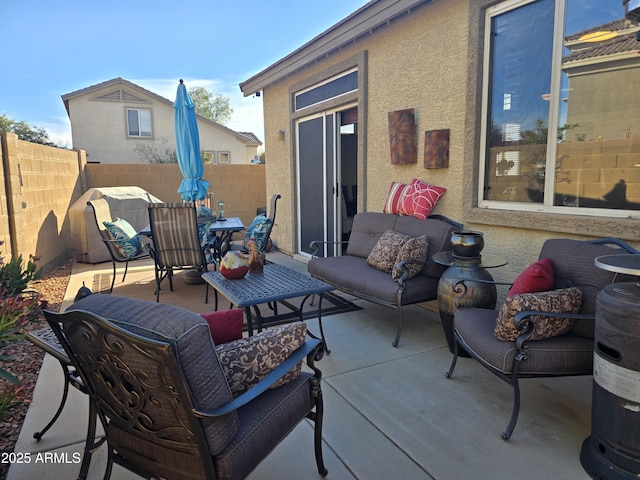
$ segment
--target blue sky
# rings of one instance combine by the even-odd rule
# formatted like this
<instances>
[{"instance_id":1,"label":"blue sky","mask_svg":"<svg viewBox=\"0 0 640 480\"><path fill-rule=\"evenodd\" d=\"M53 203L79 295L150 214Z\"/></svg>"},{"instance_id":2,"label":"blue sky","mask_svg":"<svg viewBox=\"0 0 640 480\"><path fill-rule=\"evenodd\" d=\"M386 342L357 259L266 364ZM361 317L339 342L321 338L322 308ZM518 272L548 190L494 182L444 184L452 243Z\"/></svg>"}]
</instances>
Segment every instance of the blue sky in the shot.
<instances>
[{"instance_id":1,"label":"blue sky","mask_svg":"<svg viewBox=\"0 0 640 480\"><path fill-rule=\"evenodd\" d=\"M61 99L62 95L117 77L122 77L170 100L174 99L179 79L183 78L187 87L200 86L229 97L235 114L227 126L237 131L253 131L263 142L262 97L243 97L238 85L291 52L365 4L366 0L249 0L239 2L213 0L0 0L2 59L0 70L0 114L46 129L51 138L72 147L70 125Z\"/></svg>"}]
</instances>

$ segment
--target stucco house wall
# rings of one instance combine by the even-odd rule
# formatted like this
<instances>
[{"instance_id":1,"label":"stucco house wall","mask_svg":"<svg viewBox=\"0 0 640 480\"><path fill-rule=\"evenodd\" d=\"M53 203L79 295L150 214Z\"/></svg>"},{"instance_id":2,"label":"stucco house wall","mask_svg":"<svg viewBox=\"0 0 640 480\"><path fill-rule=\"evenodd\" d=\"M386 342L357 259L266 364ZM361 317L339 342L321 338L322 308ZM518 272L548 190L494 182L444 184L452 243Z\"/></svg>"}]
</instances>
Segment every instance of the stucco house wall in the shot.
<instances>
[{"instance_id":1,"label":"stucco house wall","mask_svg":"<svg viewBox=\"0 0 640 480\"><path fill-rule=\"evenodd\" d=\"M531 262L535 261L545 240L554 237L587 239L612 236L622 238L637 246L640 236L636 219L593 217L565 214L482 209L478 207L478 159L479 155L484 24L484 9L499 2L495 0L469 0L422 2L400 0L372 2L268 68L240 85L246 96L257 88L262 91L264 106L267 192L289 192L288 198L279 205L280 227L274 235L281 249L295 254L300 249L296 242L295 195L296 119L301 117L292 108L293 93L356 65L362 79L356 97L348 95L331 103L330 108L358 101L358 211L381 211L391 182L408 182L415 177L448 189L434 211L464 223L464 227L485 232L486 252L498 253L508 258L508 265L491 272L497 280L510 281ZM390 165L390 153L388 112L415 108L418 139L418 163L409 165ZM362 10L389 8L400 5L407 9L403 14L311 60L313 51L328 37L326 49L330 49L332 40L337 45L345 29L358 28ZM423 169L424 131L450 128L449 167L442 169ZM284 75L282 65L290 65L290 70ZM277 133L283 129L287 131L284 139ZM305 114L315 113L310 107Z\"/></svg>"},{"instance_id":2,"label":"stucco house wall","mask_svg":"<svg viewBox=\"0 0 640 480\"><path fill-rule=\"evenodd\" d=\"M159 152L175 151L174 114L173 101L160 96L122 78L117 78L61 96L71 121L73 148L86 150L88 162L134 164L147 162L136 150L137 145L152 148ZM248 164L257 154L257 150L261 143L254 138L242 134L199 115L198 122L201 151L228 152L231 164ZM152 110L152 137L128 137L127 131L126 108L147 109Z\"/></svg>"}]
</instances>

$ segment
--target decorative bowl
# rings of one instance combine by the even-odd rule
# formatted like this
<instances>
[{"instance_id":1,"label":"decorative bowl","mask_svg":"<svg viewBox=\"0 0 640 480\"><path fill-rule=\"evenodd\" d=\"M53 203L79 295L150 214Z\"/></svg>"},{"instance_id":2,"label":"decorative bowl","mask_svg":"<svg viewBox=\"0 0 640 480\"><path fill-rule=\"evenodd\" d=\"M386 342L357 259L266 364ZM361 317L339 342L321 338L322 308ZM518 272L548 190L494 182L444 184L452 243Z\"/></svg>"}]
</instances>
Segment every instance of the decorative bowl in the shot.
<instances>
[{"instance_id":1,"label":"decorative bowl","mask_svg":"<svg viewBox=\"0 0 640 480\"><path fill-rule=\"evenodd\" d=\"M244 277L248 273L249 267L249 263L246 257L239 252L235 251L227 252L220 262L220 274L227 279L239 279Z\"/></svg>"},{"instance_id":2,"label":"decorative bowl","mask_svg":"<svg viewBox=\"0 0 640 480\"><path fill-rule=\"evenodd\" d=\"M248 273L249 267L247 266L242 266L234 268L227 268L223 266L220 266L220 271L221 275L227 279L231 280L240 279L244 277Z\"/></svg>"},{"instance_id":3,"label":"decorative bowl","mask_svg":"<svg viewBox=\"0 0 640 480\"><path fill-rule=\"evenodd\" d=\"M467 257L469 258L478 257L484 246L483 232L463 230L459 231L453 231L451 235L451 246L454 255L460 257Z\"/></svg>"}]
</instances>

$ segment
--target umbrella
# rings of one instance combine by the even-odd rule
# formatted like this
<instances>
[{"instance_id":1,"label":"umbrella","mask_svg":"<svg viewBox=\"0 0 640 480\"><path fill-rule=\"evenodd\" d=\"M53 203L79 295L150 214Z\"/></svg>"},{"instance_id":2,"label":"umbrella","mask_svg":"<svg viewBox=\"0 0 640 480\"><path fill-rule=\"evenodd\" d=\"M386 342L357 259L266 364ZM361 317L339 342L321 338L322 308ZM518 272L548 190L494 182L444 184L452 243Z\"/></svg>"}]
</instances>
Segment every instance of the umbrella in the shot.
<instances>
[{"instance_id":1,"label":"umbrella","mask_svg":"<svg viewBox=\"0 0 640 480\"><path fill-rule=\"evenodd\" d=\"M194 201L203 199L209 186L208 182L202 178L204 171L200 150L200 144L195 107L187 91L182 79L178 87L176 99L174 105L175 113L174 117L175 125L176 147L178 164L183 175L183 179L179 188L178 192L185 201Z\"/></svg>"}]
</instances>

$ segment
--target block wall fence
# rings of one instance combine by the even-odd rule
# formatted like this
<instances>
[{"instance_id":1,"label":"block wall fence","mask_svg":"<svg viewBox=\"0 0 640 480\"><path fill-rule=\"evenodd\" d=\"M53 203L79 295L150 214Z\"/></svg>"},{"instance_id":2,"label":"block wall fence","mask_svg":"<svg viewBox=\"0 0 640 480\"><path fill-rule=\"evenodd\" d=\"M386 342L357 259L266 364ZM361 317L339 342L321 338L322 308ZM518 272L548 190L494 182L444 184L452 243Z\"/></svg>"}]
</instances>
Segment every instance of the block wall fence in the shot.
<instances>
[{"instance_id":1,"label":"block wall fence","mask_svg":"<svg viewBox=\"0 0 640 480\"><path fill-rule=\"evenodd\" d=\"M154 196L166 202L182 201L177 191L183 177L177 164L167 165L145 164L140 165L118 164L107 165L87 163L86 151L80 150L68 150L36 144L20 140L13 133L0 133L0 157L2 164L0 187L0 241L5 242L0 248L0 256L9 257L21 254L25 260L32 256L38 257L37 264L50 271L73 257L68 210L88 189L98 187L139 186ZM204 177L211 185L209 192L214 192L214 202L225 200L225 215L229 217L240 217L245 225L249 224L256 214L257 208L268 207L264 165L205 165Z\"/></svg>"}]
</instances>

